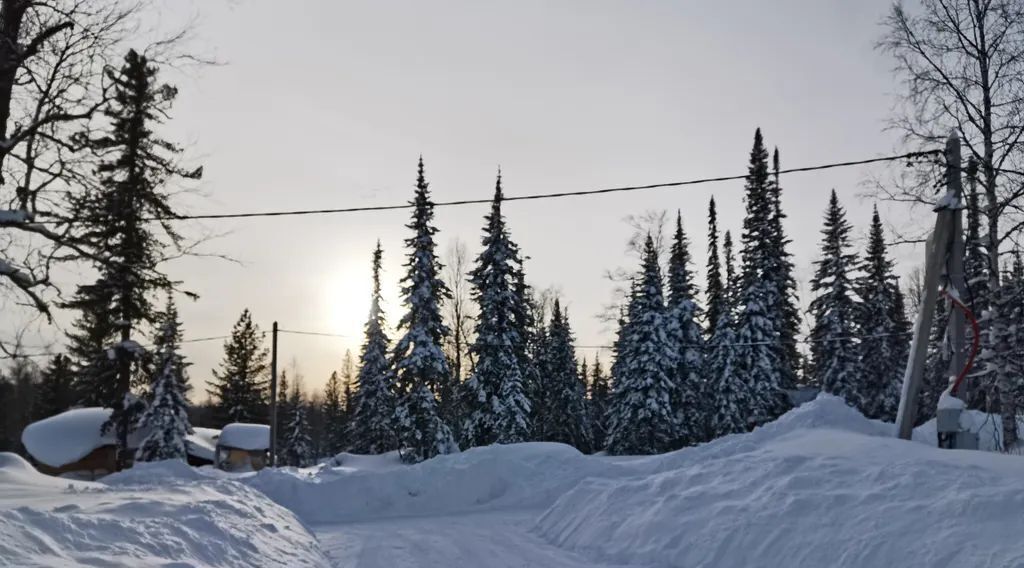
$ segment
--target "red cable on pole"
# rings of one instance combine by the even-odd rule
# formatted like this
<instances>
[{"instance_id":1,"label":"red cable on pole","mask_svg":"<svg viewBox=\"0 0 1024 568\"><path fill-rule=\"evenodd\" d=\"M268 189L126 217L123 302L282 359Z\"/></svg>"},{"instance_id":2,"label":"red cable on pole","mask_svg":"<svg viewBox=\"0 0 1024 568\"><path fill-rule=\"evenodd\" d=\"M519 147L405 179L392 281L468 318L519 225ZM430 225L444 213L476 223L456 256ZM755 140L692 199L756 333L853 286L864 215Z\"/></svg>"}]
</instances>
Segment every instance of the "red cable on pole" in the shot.
<instances>
[{"instance_id":1,"label":"red cable on pole","mask_svg":"<svg viewBox=\"0 0 1024 568\"><path fill-rule=\"evenodd\" d=\"M957 376L950 390L950 394L956 395L961 384L972 368L975 359L980 348L980 327L972 311L956 297L944 290L943 294L948 297L955 306L962 311L970 323L972 330L972 342L971 351L964 367Z\"/></svg>"}]
</instances>

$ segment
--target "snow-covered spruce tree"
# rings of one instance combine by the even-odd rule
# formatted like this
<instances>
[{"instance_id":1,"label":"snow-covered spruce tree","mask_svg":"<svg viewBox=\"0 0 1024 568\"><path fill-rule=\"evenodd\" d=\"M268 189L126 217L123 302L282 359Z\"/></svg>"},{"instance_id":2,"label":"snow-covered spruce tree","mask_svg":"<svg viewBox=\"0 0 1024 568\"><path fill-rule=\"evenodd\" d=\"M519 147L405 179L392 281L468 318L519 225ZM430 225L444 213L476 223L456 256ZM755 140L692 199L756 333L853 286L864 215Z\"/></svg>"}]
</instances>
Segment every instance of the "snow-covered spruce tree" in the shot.
<instances>
[{"instance_id":1,"label":"snow-covered spruce tree","mask_svg":"<svg viewBox=\"0 0 1024 568\"><path fill-rule=\"evenodd\" d=\"M396 392L398 397L395 413L403 460L415 463L442 454L457 452L458 448L450 429L439 414L437 394L452 377L441 344L448 331L441 318L440 304L448 295L448 289L439 277L441 266L436 257L434 236L437 230L432 224L434 213L421 157L419 164L412 222L406 226L415 233L405 241L409 251L402 291L407 311L397 326L403 334L396 344L393 354Z\"/></svg>"},{"instance_id":2,"label":"snow-covered spruce tree","mask_svg":"<svg viewBox=\"0 0 1024 568\"><path fill-rule=\"evenodd\" d=\"M782 357L788 363L781 368L785 373L780 380L783 388L794 388L798 380L798 371L802 366L802 359L796 343L801 323L801 316L797 301L796 281L793 275L794 267L791 254L786 250L790 240L786 238L782 221L786 218L781 205L781 189L779 151L775 147L772 160L773 165L772 174L768 184L768 200L771 206L771 212L768 218L769 227L767 233L771 252L766 259L766 276L774 283L779 295L779 302L773 306L776 312L772 318L779 322L779 335Z\"/></svg>"},{"instance_id":3,"label":"snow-covered spruce tree","mask_svg":"<svg viewBox=\"0 0 1024 568\"><path fill-rule=\"evenodd\" d=\"M485 218L482 242L483 249L469 275L473 298L480 308L475 327L476 337L470 349L476 360L475 369L463 386L463 405L465 412L462 433L463 446L480 446L495 443L513 443L527 441L532 430L530 420L531 406L526 394L524 377L519 365L526 343L515 316L526 311L523 298L517 292L516 268L522 264L517 247L511 240L501 212L502 193L501 178L499 173L490 213Z\"/></svg>"},{"instance_id":4,"label":"snow-covered spruce tree","mask_svg":"<svg viewBox=\"0 0 1024 568\"><path fill-rule=\"evenodd\" d=\"M678 211L668 266L668 295L666 305L666 316L674 323L667 331L673 332L672 337L676 344L677 354L677 367L672 405L676 412L679 429L676 445L680 447L691 445L703 441L706 424L707 409L702 405L706 400L703 395L704 378L704 345L703 332L698 322L699 312L695 299L696 291L690 272L689 243L682 226L681 215Z\"/></svg>"},{"instance_id":5,"label":"snow-covered spruce tree","mask_svg":"<svg viewBox=\"0 0 1024 568\"><path fill-rule=\"evenodd\" d=\"M525 283L525 273L521 269L517 275L517 294L521 298L525 311L517 316L517 328L525 339L520 357L520 368L523 376L526 395L531 404L531 413L530 417L531 427L529 441L544 440L542 429L546 421L545 417L548 409L546 402L546 382L541 374L540 365L543 358L543 351L546 344L546 332L543 314L543 303L534 289Z\"/></svg>"},{"instance_id":6,"label":"snow-covered spruce tree","mask_svg":"<svg viewBox=\"0 0 1024 568\"><path fill-rule=\"evenodd\" d=\"M978 164L974 157L970 155L965 171L968 182L966 217L966 227L964 269L964 274L967 286L962 293L963 299L978 319L981 329L980 339L983 345L987 336L983 327L988 322L982 316L989 307L991 292L990 286L994 285L988 266L989 259L984 235L988 234L987 227L982 226L981 215L982 214L977 184ZM997 402L988 398L988 393L994 392L995 386L991 381L995 375L990 374L978 378L981 388L971 389L971 398L968 402L971 408L986 409ZM971 328L967 330L968 345L973 341Z\"/></svg>"},{"instance_id":7,"label":"snow-covered spruce tree","mask_svg":"<svg viewBox=\"0 0 1024 568\"><path fill-rule=\"evenodd\" d=\"M850 252L849 233L851 228L845 217L845 212L832 190L822 231L823 236L819 259L814 262L816 269L811 282L811 291L817 295L809 305L814 321L810 336L813 380L823 391L845 398L848 404L864 411L870 396L858 366L858 346L852 338L856 335L857 305L853 296L853 284L851 276L856 263L856 256Z\"/></svg>"},{"instance_id":8,"label":"snow-covered spruce tree","mask_svg":"<svg viewBox=\"0 0 1024 568\"><path fill-rule=\"evenodd\" d=\"M219 369L211 371L214 378L207 392L213 398L215 422L222 426L232 422L263 422L266 418L269 399L268 384L268 350L263 347L263 335L253 321L249 310L245 308L232 330L231 337L224 343L224 356Z\"/></svg>"},{"instance_id":9,"label":"snow-covered spruce tree","mask_svg":"<svg viewBox=\"0 0 1024 568\"><path fill-rule=\"evenodd\" d=\"M169 299L161 332L156 342L151 402L139 420L139 428L149 432L135 453L135 460L142 462L174 459L187 461L187 447L186 436L193 431L188 416L188 407L185 391L186 380L184 374L188 364L180 351L181 332L176 310Z\"/></svg>"},{"instance_id":10,"label":"snow-covered spruce tree","mask_svg":"<svg viewBox=\"0 0 1024 568\"><path fill-rule=\"evenodd\" d=\"M168 294L164 310L159 313L160 328L153 341L152 350L158 354L165 346L165 342L174 342L176 350L182 340L182 326L177 308L172 295ZM192 389L187 368L192 365L186 361L184 357L178 357L174 363L179 366L173 370L174 375L178 377L181 384L181 392L187 403ZM154 361L150 369L151 377L149 382L151 386L155 383L157 375L160 371L158 361ZM169 321L176 333L172 336L168 336L163 332Z\"/></svg>"},{"instance_id":11,"label":"snow-covered spruce tree","mask_svg":"<svg viewBox=\"0 0 1024 568\"><path fill-rule=\"evenodd\" d=\"M297 382L293 390L293 394L290 398L291 408L288 423L284 429L285 433L283 443L279 454L281 465L296 467L307 467L314 464L315 460L307 414L308 402L302 399Z\"/></svg>"},{"instance_id":12,"label":"snow-covered spruce tree","mask_svg":"<svg viewBox=\"0 0 1024 568\"><path fill-rule=\"evenodd\" d=\"M723 241L723 257L725 273L724 302L724 311L736 311L741 292L741 288L739 278L736 272L736 263L733 251L733 243L731 232L727 230L724 234Z\"/></svg>"},{"instance_id":13,"label":"snow-covered spruce tree","mask_svg":"<svg viewBox=\"0 0 1024 568\"><path fill-rule=\"evenodd\" d=\"M756 129L745 186L745 213L742 236L742 270L739 278L740 290L737 300L737 340L744 345L740 350L739 360L743 362L745 375L756 393L751 421L762 423L775 419L789 408L789 401L783 387L788 378L795 375L781 343L781 330L783 326L778 307L783 301L784 292L779 287L773 268L779 266L779 252L771 219L775 208L769 181L768 155L760 130Z\"/></svg>"},{"instance_id":14,"label":"snow-covered spruce tree","mask_svg":"<svg viewBox=\"0 0 1024 568\"><path fill-rule=\"evenodd\" d=\"M323 431L323 450L326 455L333 456L347 448L347 437L348 425L344 406L341 381L337 372L333 370L325 386L321 410L324 424Z\"/></svg>"},{"instance_id":15,"label":"snow-covered spruce tree","mask_svg":"<svg viewBox=\"0 0 1024 568\"><path fill-rule=\"evenodd\" d=\"M279 456L281 450L284 446L285 438L287 434L287 430L285 426L289 423L292 415L292 408L290 395L288 375L287 370L281 370L278 380L277 402L276 407L277 412L275 434L275 448Z\"/></svg>"},{"instance_id":16,"label":"snow-covered spruce tree","mask_svg":"<svg viewBox=\"0 0 1024 568\"><path fill-rule=\"evenodd\" d=\"M949 345L947 338L947 329L949 321L949 310L946 302L940 297L936 305L932 328L929 335L926 363L923 373L921 388L918 395L915 425L919 425L934 417L940 395L949 385L950 361L951 357Z\"/></svg>"},{"instance_id":17,"label":"snow-covered spruce tree","mask_svg":"<svg viewBox=\"0 0 1024 568\"><path fill-rule=\"evenodd\" d=\"M715 327L728 303L725 296L725 286L723 279L721 262L718 245L719 234L718 229L716 204L713 197L709 201L708 220L708 254L706 274L706 286L705 295L706 303L705 318L707 338L714 337Z\"/></svg>"},{"instance_id":18,"label":"snow-covered spruce tree","mask_svg":"<svg viewBox=\"0 0 1024 568\"><path fill-rule=\"evenodd\" d=\"M876 207L873 213L868 236L868 245L860 267L861 276L855 281L856 292L860 299L857 305L857 331L860 335L858 369L861 398L857 406L866 417L890 421L895 421L901 393L901 385L909 351L910 327L903 310L902 294L893 271L893 264L888 255L881 221Z\"/></svg>"},{"instance_id":19,"label":"snow-covered spruce tree","mask_svg":"<svg viewBox=\"0 0 1024 568\"><path fill-rule=\"evenodd\" d=\"M382 308L381 285L382 251L379 240L372 256L372 276L373 280L370 311L364 329L365 336L360 355L360 365L352 398L349 404L351 416L349 424L349 451L366 454L378 454L397 449L397 435L394 423L395 405L393 381L394 375L388 361L389 340L385 332L385 316Z\"/></svg>"},{"instance_id":20,"label":"snow-covered spruce tree","mask_svg":"<svg viewBox=\"0 0 1024 568\"><path fill-rule=\"evenodd\" d=\"M40 381L36 389L35 400L32 408L34 420L38 420L50 417L65 411L74 406L78 400L74 388L74 373L71 361L68 357L62 354L57 354L51 360L40 376Z\"/></svg>"},{"instance_id":21,"label":"snow-covered spruce tree","mask_svg":"<svg viewBox=\"0 0 1024 568\"><path fill-rule=\"evenodd\" d=\"M608 376L604 372L599 356L596 356L593 364L590 369L589 398L593 446L596 451L605 448L605 439L607 435L607 425L606 418L611 398L611 387Z\"/></svg>"},{"instance_id":22,"label":"snow-covered spruce tree","mask_svg":"<svg viewBox=\"0 0 1024 568\"><path fill-rule=\"evenodd\" d=\"M737 340L733 315L727 310L722 312L714 335L708 343L706 365L708 370L709 382L706 393L708 405L707 437L711 438L748 431L755 394L751 385L743 375L744 363L738 358L741 354L740 347L736 345Z\"/></svg>"},{"instance_id":23,"label":"snow-covered spruce tree","mask_svg":"<svg viewBox=\"0 0 1024 568\"><path fill-rule=\"evenodd\" d=\"M1003 449L1008 451L1016 446L1018 439L1016 408L1018 395L1021 385L1021 377L1024 373L1024 359L1019 348L1024 342L1024 308L1021 296L1021 282L1006 274L1001 284L990 297L990 305L984 317L986 340L981 360L984 373L992 376L989 381L995 388L995 398L999 404L999 410L1002 417Z\"/></svg>"},{"instance_id":24,"label":"snow-covered spruce tree","mask_svg":"<svg viewBox=\"0 0 1024 568\"><path fill-rule=\"evenodd\" d=\"M662 292L662 280L657 251L652 238L648 236L644 249L641 272L637 279L626 315L630 319L620 331L614 379L612 400L609 412L608 452L615 455L660 453L672 449L679 437L679 423L672 402L676 387L674 378L678 368L678 347L672 340L673 320L667 315Z\"/></svg>"},{"instance_id":25,"label":"snow-covered spruce tree","mask_svg":"<svg viewBox=\"0 0 1024 568\"><path fill-rule=\"evenodd\" d=\"M541 360L540 371L544 377L547 389L546 400L547 411L544 417L546 422L542 430L545 434L544 441L560 442L573 446L585 453L592 451L591 428L587 409L585 380L580 377L575 354L573 334L569 323L567 310L562 310L559 299L555 299L546 335L546 341Z\"/></svg>"},{"instance_id":26,"label":"snow-covered spruce tree","mask_svg":"<svg viewBox=\"0 0 1024 568\"><path fill-rule=\"evenodd\" d=\"M143 408L130 391L142 380L139 363L142 352L132 333L158 319L150 297L154 292L171 290L175 285L160 268L165 248L180 246L181 238L169 221L150 222L150 218L173 219L177 214L171 204L168 182L174 179L198 179L202 169L187 171L178 166L179 147L157 136L156 129L166 117L177 94L175 87L157 82L157 68L143 55L130 49L120 69L109 68L106 73L113 97L103 113L110 123L100 136L86 140L90 150L99 157L96 169L99 184L75 197L73 205L86 242L94 243L104 262L97 266L99 277L95 283L79 286L73 299L66 305L83 313L79 321L86 325L71 337L73 352L83 354L77 362L82 390L94 388L110 399L94 401L112 407L112 415L103 430L114 430L120 456L126 457L127 437ZM102 356L90 351L104 340L117 371L97 360ZM117 385L112 390L107 383L113 380Z\"/></svg>"}]
</instances>

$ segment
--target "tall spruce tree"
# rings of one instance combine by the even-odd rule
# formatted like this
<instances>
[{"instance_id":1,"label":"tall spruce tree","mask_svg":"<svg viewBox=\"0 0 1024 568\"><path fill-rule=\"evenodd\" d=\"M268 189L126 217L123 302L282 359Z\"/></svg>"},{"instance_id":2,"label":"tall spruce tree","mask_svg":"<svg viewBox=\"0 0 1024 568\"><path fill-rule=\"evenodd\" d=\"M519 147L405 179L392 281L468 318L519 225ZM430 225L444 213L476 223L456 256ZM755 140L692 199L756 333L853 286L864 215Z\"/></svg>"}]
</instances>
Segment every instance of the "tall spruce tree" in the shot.
<instances>
[{"instance_id":1,"label":"tall spruce tree","mask_svg":"<svg viewBox=\"0 0 1024 568\"><path fill-rule=\"evenodd\" d=\"M774 283L779 295L779 302L773 306L776 312L773 317L779 324L779 336L783 359L788 363L781 368L785 373L780 380L783 388L795 388L798 377L797 372L802 366L802 359L796 343L801 321L800 311L797 302L797 290L792 256L787 250L787 246L790 242L785 235L783 221L786 217L783 211L781 200L780 162L778 148L774 149L772 160L773 164L772 173L768 186L768 198L772 210L768 217L769 227L767 233L770 251L766 258L766 274Z\"/></svg>"},{"instance_id":2,"label":"tall spruce tree","mask_svg":"<svg viewBox=\"0 0 1024 568\"><path fill-rule=\"evenodd\" d=\"M544 414L545 423L541 425L543 440L568 444L586 453L592 451L591 427L587 408L585 379L579 377L579 369L575 355L574 338L569 322L567 310L562 310L559 299L555 299L553 306L540 365L546 388L544 403L547 408Z\"/></svg>"},{"instance_id":3,"label":"tall spruce tree","mask_svg":"<svg viewBox=\"0 0 1024 568\"><path fill-rule=\"evenodd\" d=\"M978 179L978 163L974 157L970 155L965 171L968 182L966 217L966 227L964 269L966 288L962 293L962 297L973 313L978 317L981 330L979 339L983 346L988 336L983 328L990 321L983 317L990 304L991 294L991 276L988 265L989 260L985 235L989 234L981 219L982 207L979 202ZM991 383L994 373L976 379L982 383L982 388L971 389L970 407L985 409L997 401L989 401L987 395L996 386ZM968 328L967 335L968 344L973 341L972 330Z\"/></svg>"},{"instance_id":4,"label":"tall spruce tree","mask_svg":"<svg viewBox=\"0 0 1024 568\"><path fill-rule=\"evenodd\" d=\"M382 307L381 284L382 250L379 240L372 256L372 275L373 281L370 312L365 327L365 338L361 349L359 370L356 379L356 385L352 400L349 404L351 416L349 427L350 450L357 453L377 454L397 449L397 434L394 423L395 408L394 385L394 375L388 360L389 340L385 332L385 317Z\"/></svg>"},{"instance_id":5,"label":"tall spruce tree","mask_svg":"<svg viewBox=\"0 0 1024 568\"><path fill-rule=\"evenodd\" d=\"M1021 279L1005 274L1000 285L992 295L990 305L985 316L986 342L981 358L984 372L993 375L991 384L995 385L995 398L1000 407L1003 451L1014 450L1019 438L1016 410L1022 383L1021 377L1024 373L1024 358L1021 353L1021 346L1024 342L1024 300L1022 296Z\"/></svg>"},{"instance_id":6,"label":"tall spruce tree","mask_svg":"<svg viewBox=\"0 0 1024 568\"><path fill-rule=\"evenodd\" d=\"M676 386L674 378L678 368L678 345L671 340L674 323L666 313L662 290L662 279L657 251L652 238L648 236L645 242L641 272L636 281L627 312L628 321L620 330L614 379L612 400L609 412L608 452L615 455L660 453L673 448L679 438L679 422L672 404Z\"/></svg>"},{"instance_id":7,"label":"tall spruce tree","mask_svg":"<svg viewBox=\"0 0 1024 568\"><path fill-rule=\"evenodd\" d=\"M857 345L854 341L858 312L853 293L852 273L856 263L856 256L850 252L849 232L851 228L845 217L845 213L833 189L830 197L824 223L820 258L814 262L816 269L810 288L816 296L809 306L815 321L811 333L811 350L814 381L826 392L843 397L851 405L863 411L874 393L870 392L858 366Z\"/></svg>"},{"instance_id":8,"label":"tall spruce tree","mask_svg":"<svg viewBox=\"0 0 1024 568\"><path fill-rule=\"evenodd\" d=\"M533 429L530 422L531 406L526 393L526 383L520 364L526 341L515 315L526 312L525 299L517 291L517 268L522 267L518 248L509 235L501 209L503 196L499 172L490 213L485 218L482 242L483 248L469 276L474 300L479 304L479 315L475 324L476 338L470 349L476 359L475 369L464 385L463 404L466 412L462 434L464 446L477 446L495 443L513 443L526 441Z\"/></svg>"},{"instance_id":9,"label":"tall spruce tree","mask_svg":"<svg viewBox=\"0 0 1024 568\"><path fill-rule=\"evenodd\" d=\"M172 459L187 461L188 454L186 436L193 432L188 416L188 406L185 391L185 370L189 365L180 351L181 329L173 303L169 298L160 333L155 345L154 377L150 404L139 420L139 428L148 434L135 453L135 461L155 461Z\"/></svg>"},{"instance_id":10,"label":"tall spruce tree","mask_svg":"<svg viewBox=\"0 0 1024 568\"><path fill-rule=\"evenodd\" d=\"M594 362L590 369L589 399L591 412L592 438L595 451L605 448L605 441L607 434L607 415L610 404L611 394L611 385L602 365L599 356L595 356Z\"/></svg>"},{"instance_id":11,"label":"tall spruce tree","mask_svg":"<svg viewBox=\"0 0 1024 568\"><path fill-rule=\"evenodd\" d=\"M253 321L249 310L245 309L234 326L230 338L224 343L224 356L219 369L211 371L214 378L207 392L214 399L214 412L215 422L220 426L233 422L263 422L267 416L269 372L268 361L269 352L263 345L263 335Z\"/></svg>"},{"instance_id":12,"label":"tall spruce tree","mask_svg":"<svg viewBox=\"0 0 1024 568\"><path fill-rule=\"evenodd\" d=\"M713 196L709 201L708 218L708 251L706 285L705 295L706 303L705 320L708 339L714 336L717 323L728 303L726 299L718 242L719 237L716 204Z\"/></svg>"},{"instance_id":13,"label":"tall spruce tree","mask_svg":"<svg viewBox=\"0 0 1024 568\"><path fill-rule=\"evenodd\" d=\"M156 322L157 314L152 303L153 292L169 290L175 285L160 268L165 248L180 246L181 238L169 221L178 215L171 204L170 179L198 179L202 169L187 171L178 166L179 147L157 135L156 128L165 120L178 90L157 80L157 68L143 55L130 49L120 68L109 68L105 73L111 87L111 103L103 110L110 126L99 136L85 142L98 158L96 187L80 194L73 204L84 242L94 243L104 262L98 266L99 278L93 283L80 286L67 306L81 312L79 332L70 336L77 359L80 391L98 393L86 397L113 410L103 429L115 431L120 465L127 459L127 438L144 407L131 392L143 379L140 362L144 352L132 335ZM101 362L105 350L112 361ZM168 219L154 223L149 218Z\"/></svg>"},{"instance_id":14,"label":"tall spruce tree","mask_svg":"<svg viewBox=\"0 0 1024 568\"><path fill-rule=\"evenodd\" d=\"M923 374L921 388L918 395L915 425L919 425L935 417L937 405L941 394L949 385L949 376L951 355L947 338L947 330L949 322L949 310L946 302L941 299L936 304L932 327L930 331L926 362Z\"/></svg>"},{"instance_id":15,"label":"tall spruce tree","mask_svg":"<svg viewBox=\"0 0 1024 568\"><path fill-rule=\"evenodd\" d=\"M758 424L772 420L789 408L788 398L783 388L788 378L795 376L781 342L782 323L778 307L784 300L773 269L778 266L778 250L772 220L775 208L769 181L768 154L764 144L760 129L756 129L745 185L745 213L742 236L742 265L738 305L737 340L743 344L739 359L744 365L743 371L757 394L753 406L753 418Z\"/></svg>"},{"instance_id":16,"label":"tall spruce tree","mask_svg":"<svg viewBox=\"0 0 1024 568\"><path fill-rule=\"evenodd\" d=\"M740 284L739 278L736 272L736 263L734 255L733 243L731 232L727 230L724 234L723 241L723 256L725 272L724 305L724 311L736 311L742 289Z\"/></svg>"},{"instance_id":17,"label":"tall spruce tree","mask_svg":"<svg viewBox=\"0 0 1024 568\"><path fill-rule=\"evenodd\" d=\"M861 275L856 281L856 291L860 299L857 312L857 330L861 338L859 344L859 370L862 395L858 407L867 417L889 421L895 421L899 403L902 378L909 352L910 327L904 312L902 296L893 268L893 263L888 256L882 224L876 207L873 212L868 238L868 244L860 269Z\"/></svg>"},{"instance_id":18,"label":"tall spruce tree","mask_svg":"<svg viewBox=\"0 0 1024 568\"><path fill-rule=\"evenodd\" d=\"M750 425L755 394L750 382L743 375L744 364L739 358L741 354L740 347L736 345L735 321L731 312L725 309L719 319L715 334L708 343L707 349L708 387L705 395L709 403L708 407L705 436L711 438L747 431Z\"/></svg>"},{"instance_id":19,"label":"tall spruce tree","mask_svg":"<svg viewBox=\"0 0 1024 568\"><path fill-rule=\"evenodd\" d=\"M407 227L415 234L405 241L408 248L407 273L402 282L407 311L397 326L405 332L395 346L393 357L395 368L398 399L395 414L401 442L403 459L409 462L419 462L437 455L457 452L458 448L438 406L438 398L449 390L452 377L441 345L444 337L449 331L441 319L440 303L450 296L446 285L439 277L441 267L436 255L434 236L438 230L432 225L434 211L421 157L419 164L415 196L412 204L414 208L413 219Z\"/></svg>"},{"instance_id":20,"label":"tall spruce tree","mask_svg":"<svg viewBox=\"0 0 1024 568\"><path fill-rule=\"evenodd\" d=\"M321 411L323 416L324 432L323 448L327 455L333 456L347 448L348 444L347 436L348 428L348 423L343 400L343 390L340 378L336 371L332 371L326 384L325 384Z\"/></svg>"},{"instance_id":21,"label":"tall spruce tree","mask_svg":"<svg viewBox=\"0 0 1024 568\"><path fill-rule=\"evenodd\" d=\"M56 354L41 374L39 384L36 390L35 401L33 408L34 420L40 420L63 412L74 406L78 400L74 387L75 376L71 361L68 357L62 354Z\"/></svg>"},{"instance_id":22,"label":"tall spruce tree","mask_svg":"<svg viewBox=\"0 0 1024 568\"><path fill-rule=\"evenodd\" d=\"M703 391L704 381L704 343L703 332L698 322L699 312L695 299L696 289L690 271L689 243L682 226L681 213L677 212L676 226L671 247L668 269L668 295L666 305L666 315L672 322L673 339L676 343L677 370L674 377L676 385L673 396L672 405L676 412L679 427L677 445L686 446L701 442L704 438L706 411L702 406L705 400Z\"/></svg>"},{"instance_id":23,"label":"tall spruce tree","mask_svg":"<svg viewBox=\"0 0 1024 568\"><path fill-rule=\"evenodd\" d=\"M168 294L164 310L158 313L161 326L153 341L153 351L159 353L165 346L165 342L173 342L177 347L183 339L182 332L182 326L177 308L172 295ZM183 357L177 357L173 363L179 366L173 372L180 382L181 392L187 403L192 387L189 380L188 367L192 365ZM154 364L152 370L152 377L149 384L154 384L156 376L160 371L159 364ZM173 336L167 336L164 332L164 327L171 321L171 326L175 332Z\"/></svg>"},{"instance_id":24,"label":"tall spruce tree","mask_svg":"<svg viewBox=\"0 0 1024 568\"><path fill-rule=\"evenodd\" d=\"M287 417L288 421L284 429L283 442L280 451L280 461L281 465L296 467L309 467L315 460L307 413L309 404L304 398L302 394L300 381L294 380L289 399L289 412Z\"/></svg>"}]
</instances>

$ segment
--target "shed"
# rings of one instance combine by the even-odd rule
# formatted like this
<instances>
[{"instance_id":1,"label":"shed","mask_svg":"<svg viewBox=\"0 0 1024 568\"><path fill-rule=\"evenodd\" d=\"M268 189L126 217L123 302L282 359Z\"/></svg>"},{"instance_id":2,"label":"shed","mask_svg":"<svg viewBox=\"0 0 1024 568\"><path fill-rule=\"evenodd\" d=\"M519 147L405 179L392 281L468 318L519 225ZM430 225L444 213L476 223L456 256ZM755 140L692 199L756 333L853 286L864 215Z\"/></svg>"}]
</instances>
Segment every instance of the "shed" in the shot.
<instances>
[{"instance_id":1,"label":"shed","mask_svg":"<svg viewBox=\"0 0 1024 568\"><path fill-rule=\"evenodd\" d=\"M102 426L110 417L111 409L94 407L73 409L31 424L22 432L22 442L40 472L52 475L64 475L92 479L111 473L116 470L116 443L113 432L101 434ZM195 428L195 432L186 438L189 465L199 466L213 463L218 430ZM137 430L129 435L128 444L130 449L137 448L148 432Z\"/></svg>"},{"instance_id":2,"label":"shed","mask_svg":"<svg viewBox=\"0 0 1024 568\"><path fill-rule=\"evenodd\" d=\"M215 464L219 469L230 471L256 471L262 469L267 465L270 445L270 426L261 424L239 423L233 423L225 426L221 432L216 444Z\"/></svg>"}]
</instances>

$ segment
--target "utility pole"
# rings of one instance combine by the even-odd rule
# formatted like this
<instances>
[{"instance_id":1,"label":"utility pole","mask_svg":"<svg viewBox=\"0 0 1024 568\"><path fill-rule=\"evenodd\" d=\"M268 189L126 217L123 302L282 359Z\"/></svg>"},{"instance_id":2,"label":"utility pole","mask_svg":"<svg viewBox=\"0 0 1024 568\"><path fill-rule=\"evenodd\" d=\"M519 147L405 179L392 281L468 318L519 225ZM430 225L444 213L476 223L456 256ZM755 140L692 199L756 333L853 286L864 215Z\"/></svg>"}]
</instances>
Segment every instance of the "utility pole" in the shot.
<instances>
[{"instance_id":1,"label":"utility pole","mask_svg":"<svg viewBox=\"0 0 1024 568\"><path fill-rule=\"evenodd\" d=\"M928 240L926 251L924 293L914 331L896 418L897 435L907 441L913 433L913 423L918 413L918 401L928 353L928 342L940 289L944 289L950 303L962 306L962 293L967 290L964 272L964 188L961 178L961 143L954 132L946 141L946 192L935 206L935 228ZM971 433L963 431L959 425L959 417L965 405L947 392L937 408L937 427L940 445L944 447L977 447L977 443L971 444ZM967 365L966 313L960 309L950 309L947 332L952 352L949 368L950 388L953 380ZM954 394L960 398L967 398L963 390Z\"/></svg>"},{"instance_id":2,"label":"utility pole","mask_svg":"<svg viewBox=\"0 0 1024 568\"><path fill-rule=\"evenodd\" d=\"M270 462L271 466L276 466L276 461L277 415L277 395L278 379L277 371L278 351L277 347L278 339L278 322L274 321L272 325L271 373L270 396Z\"/></svg>"}]
</instances>

